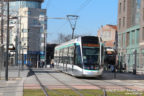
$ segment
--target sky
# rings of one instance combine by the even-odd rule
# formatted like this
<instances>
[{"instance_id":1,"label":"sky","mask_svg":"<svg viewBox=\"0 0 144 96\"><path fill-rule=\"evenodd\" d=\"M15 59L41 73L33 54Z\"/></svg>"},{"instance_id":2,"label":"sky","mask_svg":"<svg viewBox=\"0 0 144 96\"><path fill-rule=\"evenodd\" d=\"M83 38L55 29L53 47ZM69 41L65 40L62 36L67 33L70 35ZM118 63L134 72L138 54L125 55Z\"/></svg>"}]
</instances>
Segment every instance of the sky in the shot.
<instances>
[{"instance_id":1,"label":"sky","mask_svg":"<svg viewBox=\"0 0 144 96\"><path fill-rule=\"evenodd\" d=\"M110 24L114 25L117 24L118 6L118 0L45 0L42 5L43 10L44 9L47 9L47 17L49 18L53 18L57 17L66 18L67 15L77 15L79 16L76 27L75 32L76 35L92 35L96 36L97 34L98 29L103 25ZM67 19L48 19L47 26L47 42L50 43L56 43L56 42L58 39L58 34L61 33L65 34L66 35L72 34L72 30L70 26L70 24Z\"/></svg>"}]
</instances>

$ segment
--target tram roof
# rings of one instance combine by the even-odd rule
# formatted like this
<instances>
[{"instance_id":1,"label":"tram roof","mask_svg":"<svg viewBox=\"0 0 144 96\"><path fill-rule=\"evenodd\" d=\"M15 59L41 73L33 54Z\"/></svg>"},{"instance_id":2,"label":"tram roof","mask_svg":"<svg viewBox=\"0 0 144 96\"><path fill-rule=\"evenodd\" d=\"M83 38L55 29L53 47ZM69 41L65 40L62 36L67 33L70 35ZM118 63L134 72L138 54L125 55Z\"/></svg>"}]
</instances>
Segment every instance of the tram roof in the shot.
<instances>
[{"instance_id":1,"label":"tram roof","mask_svg":"<svg viewBox=\"0 0 144 96\"><path fill-rule=\"evenodd\" d=\"M58 48L62 49L60 48L64 46L66 47L75 45L73 44L75 43L80 44L81 40L82 37L96 37L98 36L80 36L80 37L73 39L69 41L63 43L56 46L55 49L60 49Z\"/></svg>"}]
</instances>

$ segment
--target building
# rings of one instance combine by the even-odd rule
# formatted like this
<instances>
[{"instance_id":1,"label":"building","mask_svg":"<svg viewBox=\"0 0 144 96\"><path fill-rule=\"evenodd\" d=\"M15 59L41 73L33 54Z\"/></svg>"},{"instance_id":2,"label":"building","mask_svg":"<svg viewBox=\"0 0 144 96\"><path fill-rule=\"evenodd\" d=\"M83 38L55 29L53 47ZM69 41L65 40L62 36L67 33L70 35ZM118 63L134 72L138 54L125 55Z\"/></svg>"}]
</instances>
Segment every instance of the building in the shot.
<instances>
[{"instance_id":1,"label":"building","mask_svg":"<svg viewBox=\"0 0 144 96\"><path fill-rule=\"evenodd\" d=\"M41 9L41 2L42 4L43 0L9 0L10 12L10 45L13 45L17 50L14 51L16 52L11 52L12 56L11 54L10 61L14 64L16 64L16 62L20 64L23 63L21 64L35 65L40 61L44 61L45 59L46 41L47 34L46 33L47 26L46 9ZM8 0L4 0L5 2ZM20 54L17 56L15 55Z\"/></svg>"},{"instance_id":2,"label":"building","mask_svg":"<svg viewBox=\"0 0 144 96\"><path fill-rule=\"evenodd\" d=\"M2 2L2 0L0 2L0 58L1 56L0 61L0 70L2 70L4 66L4 59L5 59L4 57L5 55L4 56L5 52L6 45L5 47L6 43L6 41L7 37L6 39L7 35L6 34L7 28L6 23L7 25L7 21L6 17L7 17L5 13L6 13L6 10L2 10L4 6L5 8L6 4Z\"/></svg>"},{"instance_id":3,"label":"building","mask_svg":"<svg viewBox=\"0 0 144 96\"><path fill-rule=\"evenodd\" d=\"M97 36L98 35L99 38L100 36L102 40L102 44L103 43L105 48L103 49L105 49L104 52L105 56L104 60L106 68L108 69L110 65L114 65L116 60L115 50L116 48L116 41L117 27L116 25L112 25L108 24L104 26L100 26L102 27L98 30Z\"/></svg>"},{"instance_id":4,"label":"building","mask_svg":"<svg viewBox=\"0 0 144 96\"><path fill-rule=\"evenodd\" d=\"M143 73L144 71L144 4L144 0L119 0L118 17L118 40L119 38L118 46L119 62L120 60L119 64L123 66L126 71L131 72L135 70L138 72L136 73Z\"/></svg>"},{"instance_id":5,"label":"building","mask_svg":"<svg viewBox=\"0 0 144 96\"><path fill-rule=\"evenodd\" d=\"M19 11L19 15L21 18L21 40L24 42L21 42L22 50L21 48L21 53L24 54L24 61L29 61L33 63L31 64L37 64L38 61L44 61L45 59L45 55L44 55L45 53L46 33L45 34L46 30L46 19L47 21L46 16L46 10L37 8L20 8Z\"/></svg>"},{"instance_id":6,"label":"building","mask_svg":"<svg viewBox=\"0 0 144 96\"><path fill-rule=\"evenodd\" d=\"M51 60L54 59L54 52L55 46L59 45L57 44L47 44L47 48L46 46L47 50L46 52L47 54L47 58L46 61L47 59L47 64L50 64Z\"/></svg>"},{"instance_id":7,"label":"building","mask_svg":"<svg viewBox=\"0 0 144 96\"><path fill-rule=\"evenodd\" d=\"M115 25L111 25L107 24L109 25L101 26L102 27L98 30L98 34L97 32L98 37L101 37L103 44L104 42L105 47L110 48L114 48L115 46L115 37L117 30L117 26Z\"/></svg>"}]
</instances>

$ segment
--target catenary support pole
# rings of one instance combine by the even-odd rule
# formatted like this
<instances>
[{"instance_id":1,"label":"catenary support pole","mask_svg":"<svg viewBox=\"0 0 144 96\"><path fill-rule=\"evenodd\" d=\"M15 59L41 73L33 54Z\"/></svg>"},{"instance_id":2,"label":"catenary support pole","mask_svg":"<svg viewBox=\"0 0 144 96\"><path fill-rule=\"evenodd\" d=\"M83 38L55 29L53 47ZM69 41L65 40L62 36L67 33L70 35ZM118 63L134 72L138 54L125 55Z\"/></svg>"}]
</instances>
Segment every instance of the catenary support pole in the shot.
<instances>
[{"instance_id":1,"label":"catenary support pole","mask_svg":"<svg viewBox=\"0 0 144 96\"><path fill-rule=\"evenodd\" d=\"M3 18L4 8L3 10L4 6L4 0L1 0L1 43L2 47L1 45L1 51L0 49L1 53L0 66L0 77L1 79L1 74L2 68L4 64L4 57L3 59L4 55L4 51L3 38L3 24L4 26L3 22Z\"/></svg>"},{"instance_id":2,"label":"catenary support pole","mask_svg":"<svg viewBox=\"0 0 144 96\"><path fill-rule=\"evenodd\" d=\"M9 52L8 48L9 50L9 0L7 0L7 38L6 51L6 57L5 70L5 80L8 81L8 71L9 59L9 55L8 50Z\"/></svg>"},{"instance_id":3,"label":"catenary support pole","mask_svg":"<svg viewBox=\"0 0 144 96\"><path fill-rule=\"evenodd\" d=\"M74 37L74 32L76 27L77 21L77 20L79 16L75 15L67 15L67 18L69 22L72 29L72 40Z\"/></svg>"}]
</instances>

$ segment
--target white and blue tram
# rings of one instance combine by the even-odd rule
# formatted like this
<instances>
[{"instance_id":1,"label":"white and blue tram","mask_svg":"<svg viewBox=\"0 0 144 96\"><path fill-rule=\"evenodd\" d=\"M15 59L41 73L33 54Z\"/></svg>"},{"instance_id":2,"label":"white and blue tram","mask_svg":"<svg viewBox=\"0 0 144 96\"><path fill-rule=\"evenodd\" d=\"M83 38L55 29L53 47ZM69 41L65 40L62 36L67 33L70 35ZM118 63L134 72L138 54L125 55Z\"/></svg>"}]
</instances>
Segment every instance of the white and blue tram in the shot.
<instances>
[{"instance_id":1,"label":"white and blue tram","mask_svg":"<svg viewBox=\"0 0 144 96\"><path fill-rule=\"evenodd\" d=\"M63 43L55 47L54 58L54 63L57 68L64 72L72 75L78 77L94 77L101 76L103 72L103 67L102 63L103 59L103 46L99 37L91 36L82 36L84 37L79 37L70 41Z\"/></svg>"}]
</instances>

